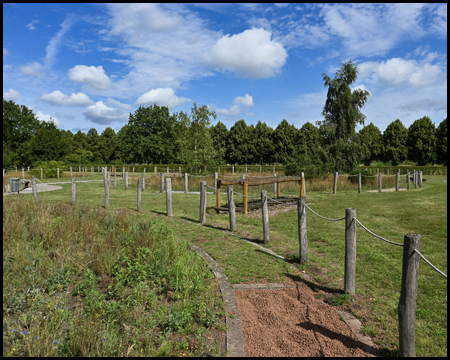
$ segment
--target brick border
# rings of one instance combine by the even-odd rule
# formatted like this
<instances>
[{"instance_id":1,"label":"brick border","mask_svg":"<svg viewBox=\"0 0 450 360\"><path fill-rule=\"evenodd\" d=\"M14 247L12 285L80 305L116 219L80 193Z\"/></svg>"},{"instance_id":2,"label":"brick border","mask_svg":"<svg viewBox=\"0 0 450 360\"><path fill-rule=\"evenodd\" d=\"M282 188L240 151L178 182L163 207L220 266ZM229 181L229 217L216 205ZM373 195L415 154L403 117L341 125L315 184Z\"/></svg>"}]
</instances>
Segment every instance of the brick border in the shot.
<instances>
[{"instance_id":1,"label":"brick border","mask_svg":"<svg viewBox=\"0 0 450 360\"><path fill-rule=\"evenodd\" d=\"M226 342L227 352L227 357L245 357L244 341L241 318L235 295L232 287L228 281L226 276L223 271L213 258L197 246L192 245L192 248L206 261L218 280L224 303L226 312L226 316L227 338Z\"/></svg>"}]
</instances>

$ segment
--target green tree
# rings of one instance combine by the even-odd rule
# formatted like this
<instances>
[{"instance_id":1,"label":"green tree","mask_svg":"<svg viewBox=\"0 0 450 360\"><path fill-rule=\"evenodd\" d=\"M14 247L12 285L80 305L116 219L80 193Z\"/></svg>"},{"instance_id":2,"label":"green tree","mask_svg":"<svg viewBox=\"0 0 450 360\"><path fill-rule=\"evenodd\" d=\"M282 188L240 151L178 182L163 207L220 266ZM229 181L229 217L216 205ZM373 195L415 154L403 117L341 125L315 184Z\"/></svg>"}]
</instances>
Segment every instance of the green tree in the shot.
<instances>
[{"instance_id":1,"label":"green tree","mask_svg":"<svg viewBox=\"0 0 450 360\"><path fill-rule=\"evenodd\" d=\"M329 160L328 155L320 146L313 148L303 145L301 146L296 148L292 156L288 160L285 165L285 171L286 175L291 176L295 175L299 177L303 171L305 176L310 179L320 177L326 177L332 168L332 164Z\"/></svg>"},{"instance_id":2,"label":"green tree","mask_svg":"<svg viewBox=\"0 0 450 360\"><path fill-rule=\"evenodd\" d=\"M227 142L227 159L229 159L230 163L244 164L248 163L249 156L248 155L251 151L252 145L249 140L250 138L250 127L246 124L245 120L241 119L234 124L230 129Z\"/></svg>"},{"instance_id":3,"label":"green tree","mask_svg":"<svg viewBox=\"0 0 450 360\"><path fill-rule=\"evenodd\" d=\"M341 63L341 68L336 72L334 80L324 73L322 74L325 86L328 87L326 103L322 112L325 120L316 122L321 126L321 132L324 137L324 142L332 160L334 171L343 172L349 172L358 166L367 153L367 148L355 131L357 125L364 125L366 116L360 110L365 104L370 95L367 90L356 89L352 91L350 85L356 82L358 71L358 65L350 60L345 62Z\"/></svg>"},{"instance_id":4,"label":"green tree","mask_svg":"<svg viewBox=\"0 0 450 360\"><path fill-rule=\"evenodd\" d=\"M417 162L420 167L428 164L433 164L436 159L436 135L435 137L436 130L435 125L428 116L425 116L413 122L408 130L407 142L408 152L408 158L413 161Z\"/></svg>"},{"instance_id":5,"label":"green tree","mask_svg":"<svg viewBox=\"0 0 450 360\"><path fill-rule=\"evenodd\" d=\"M107 127L102 133L99 138L99 143L98 150L106 164L110 164L119 157L119 145L115 131L111 127Z\"/></svg>"},{"instance_id":6,"label":"green tree","mask_svg":"<svg viewBox=\"0 0 450 360\"><path fill-rule=\"evenodd\" d=\"M395 166L402 162L408 158L407 139L408 135L408 131L401 121L397 119L389 124L384 132L382 136L382 141L384 149L383 160L386 162L391 162Z\"/></svg>"},{"instance_id":7,"label":"green tree","mask_svg":"<svg viewBox=\"0 0 450 360\"><path fill-rule=\"evenodd\" d=\"M41 126L41 124L32 111L25 106L16 104L13 100L7 101L3 98L3 167L9 167L14 165L19 166L31 166L32 161L30 152L31 150L30 143L33 137Z\"/></svg>"},{"instance_id":8,"label":"green tree","mask_svg":"<svg viewBox=\"0 0 450 360\"><path fill-rule=\"evenodd\" d=\"M31 141L31 150L33 162L45 162L62 160L67 153L67 149L64 135L60 131L53 122L43 122Z\"/></svg>"},{"instance_id":9,"label":"green tree","mask_svg":"<svg viewBox=\"0 0 450 360\"><path fill-rule=\"evenodd\" d=\"M228 134L228 130L224 124L219 120L215 126L211 126L210 131L211 136L213 143L213 145L216 151L217 161L220 164L226 164L226 150Z\"/></svg>"},{"instance_id":10,"label":"green tree","mask_svg":"<svg viewBox=\"0 0 450 360\"><path fill-rule=\"evenodd\" d=\"M447 118L445 118L439 125L436 131L436 151L437 159L436 159L439 164L443 164L447 167Z\"/></svg>"},{"instance_id":11,"label":"green tree","mask_svg":"<svg viewBox=\"0 0 450 360\"><path fill-rule=\"evenodd\" d=\"M177 119L176 115L170 115L169 108L164 106L153 105L155 106L144 107L140 106L134 114L130 114L126 134L123 138L122 147L123 145L122 154L126 156L126 163L155 163L159 164L168 163L174 163L174 160L178 158L177 141L178 132Z\"/></svg>"},{"instance_id":12,"label":"green tree","mask_svg":"<svg viewBox=\"0 0 450 360\"><path fill-rule=\"evenodd\" d=\"M295 145L298 141L299 133L297 129L293 124L289 124L287 120L283 119L280 123L275 130L273 134L273 139L275 156L274 160L279 163L286 164L288 160L293 154L295 149Z\"/></svg>"},{"instance_id":13,"label":"green tree","mask_svg":"<svg viewBox=\"0 0 450 360\"><path fill-rule=\"evenodd\" d=\"M88 150L89 148L89 139L86 134L79 130L73 137L74 145L74 149L77 150L77 149Z\"/></svg>"},{"instance_id":14,"label":"green tree","mask_svg":"<svg viewBox=\"0 0 450 360\"><path fill-rule=\"evenodd\" d=\"M254 159L255 162L261 164L269 164L273 162L274 149L273 138L274 130L270 127L264 122L259 121L255 127L253 132L255 141L255 150L256 148Z\"/></svg>"},{"instance_id":15,"label":"green tree","mask_svg":"<svg viewBox=\"0 0 450 360\"><path fill-rule=\"evenodd\" d=\"M304 145L308 148L309 154L312 154L313 150L321 146L321 141L319 129L310 122L306 122L299 130L299 138L298 143L296 146L300 147Z\"/></svg>"},{"instance_id":16,"label":"green tree","mask_svg":"<svg viewBox=\"0 0 450 360\"><path fill-rule=\"evenodd\" d=\"M359 133L362 137L364 141L368 148L368 154L363 160L364 164L368 166L370 165L372 161L381 160L383 153L383 149L382 134L379 128L372 123L361 129Z\"/></svg>"}]
</instances>

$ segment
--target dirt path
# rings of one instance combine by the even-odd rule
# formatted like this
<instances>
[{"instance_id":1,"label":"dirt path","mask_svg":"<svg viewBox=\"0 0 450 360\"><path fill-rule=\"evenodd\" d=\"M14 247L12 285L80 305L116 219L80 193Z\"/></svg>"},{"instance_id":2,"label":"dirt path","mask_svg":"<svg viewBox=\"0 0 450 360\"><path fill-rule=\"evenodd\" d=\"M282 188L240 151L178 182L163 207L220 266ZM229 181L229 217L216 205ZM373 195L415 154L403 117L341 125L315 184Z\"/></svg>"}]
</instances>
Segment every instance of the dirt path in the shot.
<instances>
[{"instance_id":1,"label":"dirt path","mask_svg":"<svg viewBox=\"0 0 450 360\"><path fill-rule=\"evenodd\" d=\"M366 357L370 356L344 321L340 317L335 307L316 297L316 293L303 283L297 283L297 288L291 288L275 290L234 290L240 312L243 330L246 356L297 356L308 357L325 356Z\"/></svg>"}]
</instances>

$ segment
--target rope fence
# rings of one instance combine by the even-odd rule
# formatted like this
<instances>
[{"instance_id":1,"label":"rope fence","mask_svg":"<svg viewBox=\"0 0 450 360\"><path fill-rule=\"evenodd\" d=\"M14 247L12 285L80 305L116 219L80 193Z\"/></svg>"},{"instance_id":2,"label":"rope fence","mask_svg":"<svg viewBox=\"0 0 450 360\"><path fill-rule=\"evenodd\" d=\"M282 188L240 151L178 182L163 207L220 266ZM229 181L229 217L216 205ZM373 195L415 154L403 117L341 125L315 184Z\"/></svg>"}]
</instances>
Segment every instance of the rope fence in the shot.
<instances>
[{"instance_id":1,"label":"rope fence","mask_svg":"<svg viewBox=\"0 0 450 360\"><path fill-rule=\"evenodd\" d=\"M371 234L376 237L382 240L391 244L399 246L403 246L403 244L396 243L388 240L374 233L368 229L363 225L361 223L358 219L354 217L353 219L364 229Z\"/></svg>"},{"instance_id":2,"label":"rope fence","mask_svg":"<svg viewBox=\"0 0 450 360\"><path fill-rule=\"evenodd\" d=\"M308 209L317 216L326 220L331 221L340 221L345 219L345 217L338 219L330 219L320 215L314 211L308 206L305 203L305 207Z\"/></svg>"}]
</instances>

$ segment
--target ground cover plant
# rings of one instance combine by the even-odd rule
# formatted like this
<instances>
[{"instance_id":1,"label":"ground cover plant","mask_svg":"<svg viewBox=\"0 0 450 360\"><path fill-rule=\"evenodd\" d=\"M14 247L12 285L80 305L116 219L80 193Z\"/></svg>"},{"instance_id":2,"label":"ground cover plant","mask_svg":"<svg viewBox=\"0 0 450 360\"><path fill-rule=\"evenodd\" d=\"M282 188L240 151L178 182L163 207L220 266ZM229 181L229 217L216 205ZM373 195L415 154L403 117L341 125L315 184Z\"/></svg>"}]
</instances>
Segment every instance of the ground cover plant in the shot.
<instances>
[{"instance_id":1,"label":"ground cover plant","mask_svg":"<svg viewBox=\"0 0 450 360\"><path fill-rule=\"evenodd\" d=\"M173 217L166 217L166 195L159 192L159 178L155 178L155 186L147 187L142 194L142 215L150 219L154 218L170 227L175 235L200 246L218 262L232 283L271 282L282 282L288 279L297 279L305 282L318 292L318 298L347 308L362 320L365 330L388 355L398 355L398 319L397 308L400 291L402 254L401 248L383 242L357 227L357 250L356 295L350 299L344 296L329 295L342 293L344 269L344 222L328 222L308 212L309 259L305 265L298 265L298 242L297 211L294 206L288 211L274 213L270 218L270 242L264 245L289 259L290 264L265 253L250 243L262 243L263 235L261 218L237 214L237 230L233 233L249 241L248 243L229 233L229 221L227 213L217 214L214 209L215 197L208 188L206 225L198 226L200 198L198 194L173 193ZM318 213L329 218L342 218L349 207L356 208L358 218L367 228L392 241L402 243L405 234L416 232L422 234L422 253L443 272L447 274L447 180L445 176L427 175L422 187L398 192L357 192L354 184L341 177L348 188L338 187L337 194L332 195L332 178L326 179L315 190L313 181L307 183L307 204ZM420 356L447 356L447 281L424 262L420 261L416 330L416 353ZM102 209L104 205L104 189L102 183L81 183L77 184L77 204L86 204L96 209ZM136 187L125 190L122 185L110 190L110 210L136 212ZM48 204L70 203L70 184L63 184L60 191L39 193L40 203ZM197 183L190 181L198 192L200 178L195 178ZM401 187L406 188L405 176L401 175ZM303 271L313 279L308 281L303 275ZM11 201L16 201L23 196L13 196ZM33 195L22 195L30 199ZM223 195L223 205L227 201ZM208 184L212 185L210 176Z\"/></svg>"},{"instance_id":2,"label":"ground cover plant","mask_svg":"<svg viewBox=\"0 0 450 360\"><path fill-rule=\"evenodd\" d=\"M73 207L60 202L51 204L44 201L35 206L28 197L7 197L3 203L3 356L199 356L223 354L224 318L224 307L214 276L204 261L191 249L188 242L174 235L172 230L156 218L150 219L124 211L110 212L84 205Z\"/></svg>"}]
</instances>

